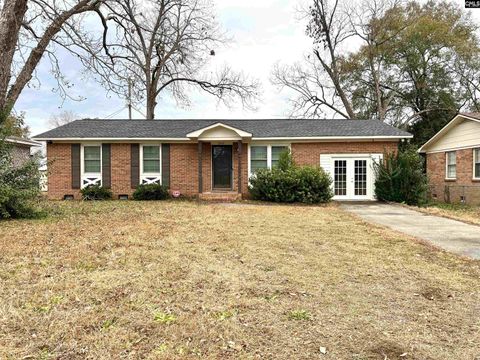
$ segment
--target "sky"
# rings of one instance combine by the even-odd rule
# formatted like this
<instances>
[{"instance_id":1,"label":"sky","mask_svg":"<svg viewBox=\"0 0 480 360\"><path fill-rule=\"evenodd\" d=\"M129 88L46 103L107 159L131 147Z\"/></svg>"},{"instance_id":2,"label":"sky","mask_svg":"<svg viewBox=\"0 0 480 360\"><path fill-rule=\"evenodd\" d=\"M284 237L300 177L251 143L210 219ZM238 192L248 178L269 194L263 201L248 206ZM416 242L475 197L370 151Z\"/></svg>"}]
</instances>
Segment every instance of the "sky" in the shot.
<instances>
[{"instance_id":1,"label":"sky","mask_svg":"<svg viewBox=\"0 0 480 360\"><path fill-rule=\"evenodd\" d=\"M275 63L291 63L301 60L304 54L313 48L311 41L305 34L305 24L298 12L299 0L217 0L215 4L218 20L223 29L232 40L226 47L215 49L216 55L212 59L212 69L227 64L237 71L242 71L247 75L260 81L261 85L261 101L257 103L257 110L253 111L240 107L227 108L212 97L199 91L193 91L191 95L192 105L187 108L180 107L171 99L167 97L159 99L156 111L156 118L273 118L286 117L288 113L288 95L285 90L281 92L269 82ZM52 114L56 114L64 110L71 110L81 118L106 118L117 112L125 106L125 101L106 92L93 78L85 78L82 72L82 68L75 59L67 54L61 54L62 68L65 75L75 85L69 92L73 97L84 96L84 101L63 100L57 93L52 92L55 82L51 75L49 62L43 59L37 70L40 86L26 88L21 95L15 107L16 113L24 111L26 122L33 136L50 128L48 121ZM128 118L128 112L124 109L113 118ZM141 113L134 113L134 117L141 118Z\"/></svg>"},{"instance_id":2,"label":"sky","mask_svg":"<svg viewBox=\"0 0 480 360\"><path fill-rule=\"evenodd\" d=\"M312 41L305 33L306 23L298 10L308 4L308 0L214 0L217 18L222 28L232 40L226 47L216 49L210 68L220 68L227 63L233 70L242 71L247 75L260 81L261 85L261 101L257 103L257 111L245 110L240 107L227 108L212 97L199 91L191 91L191 106L187 108L180 107L169 97L161 97L156 108L156 118L278 118L287 117L289 112L289 92L285 89L281 91L269 82L275 63L292 64L297 61L301 61L304 55L312 51ZM65 110L73 111L80 118L111 118L128 118L128 110L118 111L125 107L125 101L112 94L108 94L93 78L85 78L82 67L70 54L62 53L60 56L63 73L75 85L68 93L73 97L87 97L84 101L63 100L58 94L52 91L56 84L50 73L50 65L47 59L43 59L36 71L41 85L25 88L14 109L17 113L23 111L32 136L49 129L49 120L51 116ZM480 9L473 9L472 14L474 19L480 23ZM142 114L134 112L134 118L142 118ZM145 114L144 107L140 109Z\"/></svg>"}]
</instances>

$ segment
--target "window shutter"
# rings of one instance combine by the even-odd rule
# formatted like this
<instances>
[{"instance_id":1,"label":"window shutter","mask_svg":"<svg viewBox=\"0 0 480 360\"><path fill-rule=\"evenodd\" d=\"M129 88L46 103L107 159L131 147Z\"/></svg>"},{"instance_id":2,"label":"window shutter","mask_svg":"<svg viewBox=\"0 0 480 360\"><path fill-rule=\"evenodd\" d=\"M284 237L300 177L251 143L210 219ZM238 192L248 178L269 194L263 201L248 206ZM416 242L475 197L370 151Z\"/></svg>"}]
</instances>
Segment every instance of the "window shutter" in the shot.
<instances>
[{"instance_id":1,"label":"window shutter","mask_svg":"<svg viewBox=\"0 0 480 360\"><path fill-rule=\"evenodd\" d=\"M140 179L139 154L139 144L131 144L131 188L134 189L139 185Z\"/></svg>"},{"instance_id":2,"label":"window shutter","mask_svg":"<svg viewBox=\"0 0 480 360\"><path fill-rule=\"evenodd\" d=\"M161 162L162 166L162 185L163 185L169 188L170 186L170 144L162 144L162 158Z\"/></svg>"},{"instance_id":3,"label":"window shutter","mask_svg":"<svg viewBox=\"0 0 480 360\"><path fill-rule=\"evenodd\" d=\"M376 165L374 164L379 164L383 162L383 159L384 155L382 154L372 154L371 156L372 160L371 165L371 170L372 176L370 176L371 185L372 193L373 198L376 199L375 188L375 184L377 177L376 169Z\"/></svg>"},{"instance_id":4,"label":"window shutter","mask_svg":"<svg viewBox=\"0 0 480 360\"><path fill-rule=\"evenodd\" d=\"M106 188L111 188L111 145L109 144L102 144L102 186Z\"/></svg>"},{"instance_id":5,"label":"window shutter","mask_svg":"<svg viewBox=\"0 0 480 360\"><path fill-rule=\"evenodd\" d=\"M331 165L331 156L329 155L320 154L320 167L328 174L333 177Z\"/></svg>"},{"instance_id":6,"label":"window shutter","mask_svg":"<svg viewBox=\"0 0 480 360\"><path fill-rule=\"evenodd\" d=\"M80 189L81 181L81 155L80 157L81 145L79 144L71 144L71 185L72 189Z\"/></svg>"},{"instance_id":7,"label":"window shutter","mask_svg":"<svg viewBox=\"0 0 480 360\"><path fill-rule=\"evenodd\" d=\"M372 154L371 157L372 158L374 163L377 164L381 163L383 160L383 154Z\"/></svg>"}]
</instances>

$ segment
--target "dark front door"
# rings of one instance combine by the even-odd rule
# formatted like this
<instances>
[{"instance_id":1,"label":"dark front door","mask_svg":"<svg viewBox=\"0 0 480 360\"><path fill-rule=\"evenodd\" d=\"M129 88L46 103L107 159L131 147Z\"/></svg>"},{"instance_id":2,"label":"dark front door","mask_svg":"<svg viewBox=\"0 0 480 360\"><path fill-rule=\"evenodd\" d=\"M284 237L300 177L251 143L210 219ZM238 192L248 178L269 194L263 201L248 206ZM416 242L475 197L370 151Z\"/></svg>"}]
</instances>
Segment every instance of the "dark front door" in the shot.
<instances>
[{"instance_id":1,"label":"dark front door","mask_svg":"<svg viewBox=\"0 0 480 360\"><path fill-rule=\"evenodd\" d=\"M232 145L212 145L212 156L213 178L213 189L232 189Z\"/></svg>"}]
</instances>

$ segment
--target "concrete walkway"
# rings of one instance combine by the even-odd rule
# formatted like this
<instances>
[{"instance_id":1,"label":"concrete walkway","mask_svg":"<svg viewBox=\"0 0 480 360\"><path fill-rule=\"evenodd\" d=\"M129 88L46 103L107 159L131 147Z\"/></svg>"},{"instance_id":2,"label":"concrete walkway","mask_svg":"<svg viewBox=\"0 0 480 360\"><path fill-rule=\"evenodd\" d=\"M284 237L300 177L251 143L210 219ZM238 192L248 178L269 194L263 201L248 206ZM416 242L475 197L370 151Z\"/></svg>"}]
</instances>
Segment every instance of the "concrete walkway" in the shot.
<instances>
[{"instance_id":1,"label":"concrete walkway","mask_svg":"<svg viewBox=\"0 0 480 360\"><path fill-rule=\"evenodd\" d=\"M395 205L379 203L364 203L360 204L354 203L342 203L342 208L359 216L369 222L385 226L397 231L428 241L437 246L449 251L476 259L480 259L480 226L472 225L442 217L429 215L409 209L399 205Z\"/></svg>"}]
</instances>

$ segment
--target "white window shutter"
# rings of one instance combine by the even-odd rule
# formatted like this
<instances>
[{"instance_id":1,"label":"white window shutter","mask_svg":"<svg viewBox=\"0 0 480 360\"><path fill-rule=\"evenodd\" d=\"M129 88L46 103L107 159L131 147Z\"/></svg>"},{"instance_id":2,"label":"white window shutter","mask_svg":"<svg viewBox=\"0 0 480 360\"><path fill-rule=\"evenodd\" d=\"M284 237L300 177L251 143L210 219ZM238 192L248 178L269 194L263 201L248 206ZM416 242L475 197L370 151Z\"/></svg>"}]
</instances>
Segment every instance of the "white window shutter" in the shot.
<instances>
[{"instance_id":1,"label":"white window shutter","mask_svg":"<svg viewBox=\"0 0 480 360\"><path fill-rule=\"evenodd\" d=\"M382 162L383 160L383 154L372 154L371 156L372 160L371 169L372 176L370 177L372 196L375 200L375 187L376 175L375 168L374 164L378 164Z\"/></svg>"},{"instance_id":2,"label":"white window shutter","mask_svg":"<svg viewBox=\"0 0 480 360\"><path fill-rule=\"evenodd\" d=\"M333 176L332 171L332 159L330 155L326 155L322 154L320 156L320 166L326 173L331 175L332 176Z\"/></svg>"},{"instance_id":3,"label":"white window shutter","mask_svg":"<svg viewBox=\"0 0 480 360\"><path fill-rule=\"evenodd\" d=\"M373 161L372 164L372 168L374 164L374 163L379 164L382 160L383 162L383 154L372 154L371 157Z\"/></svg>"}]
</instances>

